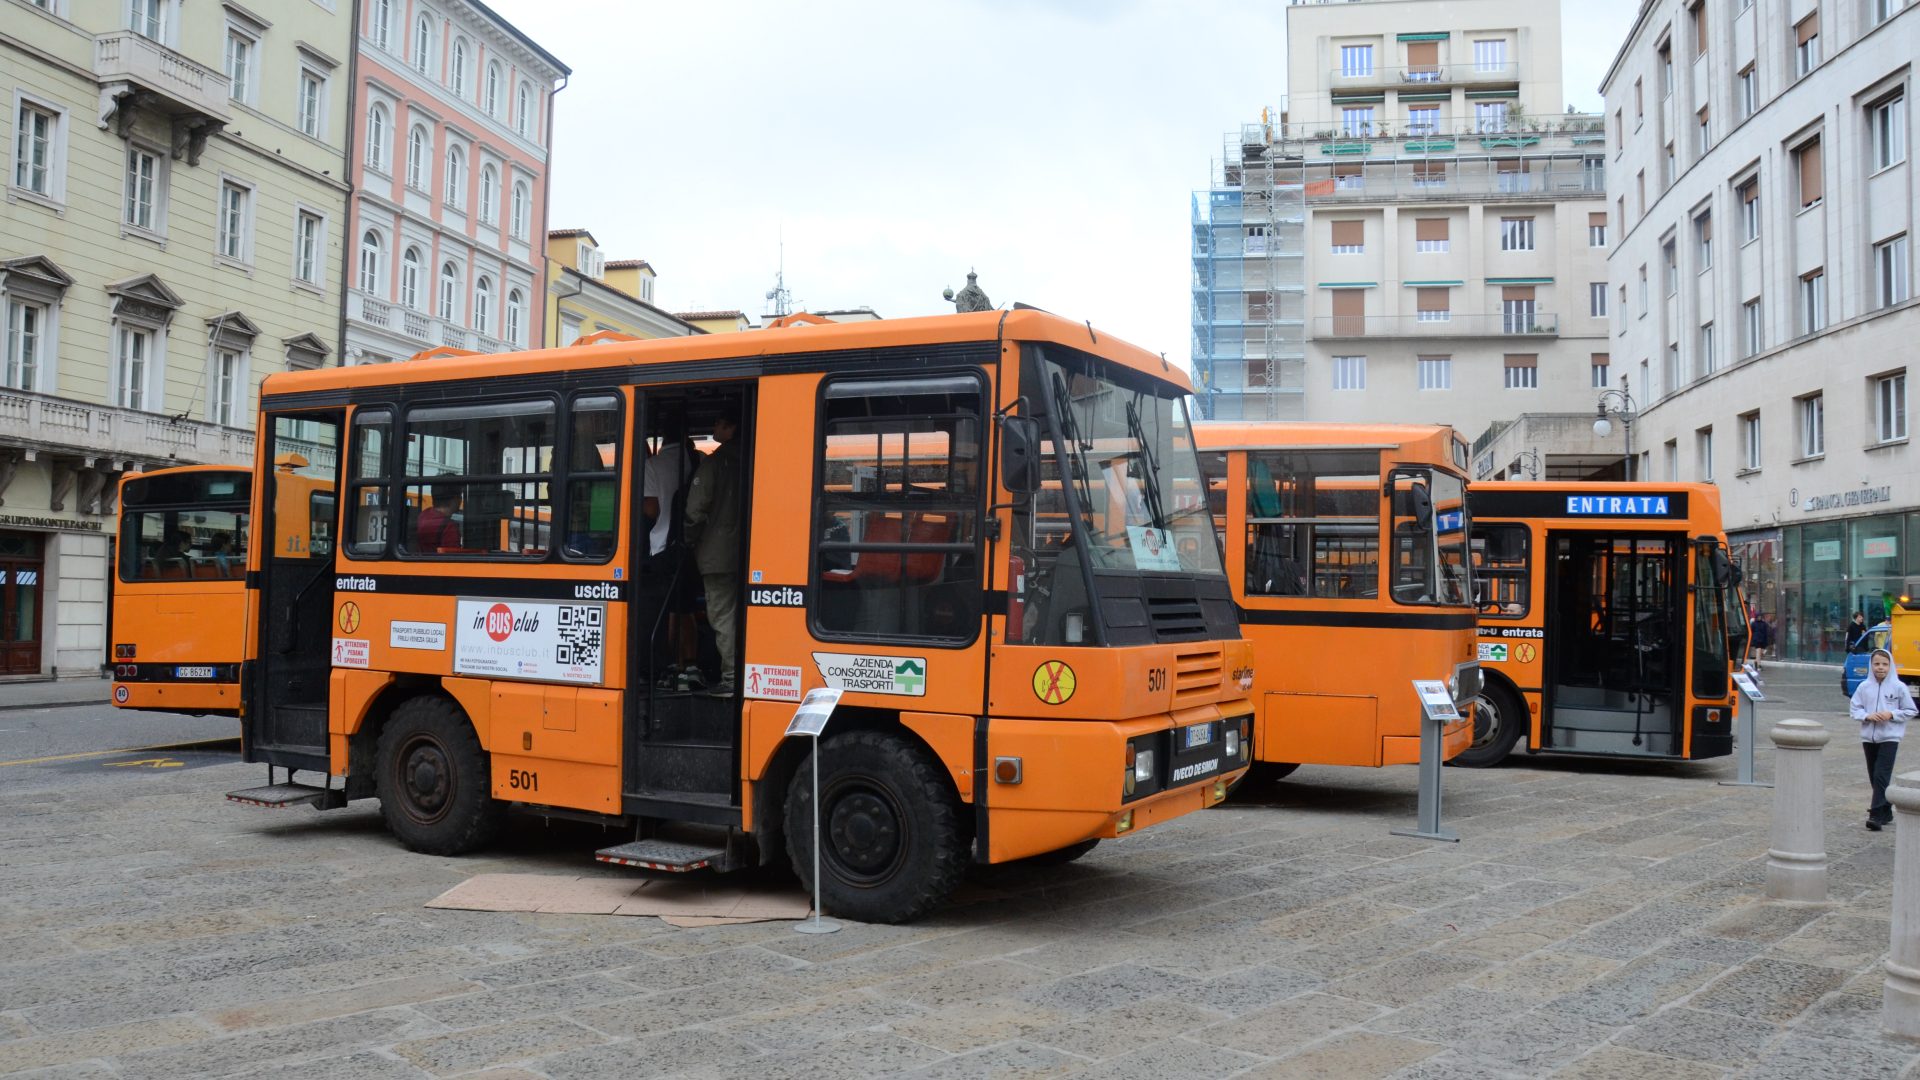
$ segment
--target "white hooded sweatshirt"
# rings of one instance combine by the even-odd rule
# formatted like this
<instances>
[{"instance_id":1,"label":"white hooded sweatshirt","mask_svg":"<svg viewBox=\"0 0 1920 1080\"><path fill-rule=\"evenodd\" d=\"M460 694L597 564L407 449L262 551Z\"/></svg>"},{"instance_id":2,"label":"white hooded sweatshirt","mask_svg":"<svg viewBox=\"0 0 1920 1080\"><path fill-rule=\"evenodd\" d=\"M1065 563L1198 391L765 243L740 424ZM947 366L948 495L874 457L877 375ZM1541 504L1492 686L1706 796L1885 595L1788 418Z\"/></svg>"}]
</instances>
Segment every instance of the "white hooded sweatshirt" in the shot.
<instances>
[{"instance_id":1,"label":"white hooded sweatshirt","mask_svg":"<svg viewBox=\"0 0 1920 1080\"><path fill-rule=\"evenodd\" d=\"M1861 723L1860 736L1863 742L1899 742L1903 738L1906 722L1920 712L1911 691L1896 673L1890 672L1885 680L1875 680L1871 675L1860 683L1850 701L1850 716ZM1868 715L1883 711L1892 713L1892 720L1871 722L1865 720Z\"/></svg>"}]
</instances>

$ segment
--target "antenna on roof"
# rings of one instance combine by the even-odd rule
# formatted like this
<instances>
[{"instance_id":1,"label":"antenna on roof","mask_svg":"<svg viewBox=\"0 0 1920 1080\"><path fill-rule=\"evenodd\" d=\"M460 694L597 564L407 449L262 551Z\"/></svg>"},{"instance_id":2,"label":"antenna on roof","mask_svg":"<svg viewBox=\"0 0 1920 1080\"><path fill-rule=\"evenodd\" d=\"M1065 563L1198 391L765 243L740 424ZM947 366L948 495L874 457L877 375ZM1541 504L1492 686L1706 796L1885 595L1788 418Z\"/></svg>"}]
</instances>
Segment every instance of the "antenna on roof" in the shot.
<instances>
[{"instance_id":1,"label":"antenna on roof","mask_svg":"<svg viewBox=\"0 0 1920 1080\"><path fill-rule=\"evenodd\" d=\"M779 250L779 265L777 270L775 287L764 295L770 308L765 317L770 318L783 317L791 313L791 294L784 284L784 240L782 227L780 235Z\"/></svg>"}]
</instances>

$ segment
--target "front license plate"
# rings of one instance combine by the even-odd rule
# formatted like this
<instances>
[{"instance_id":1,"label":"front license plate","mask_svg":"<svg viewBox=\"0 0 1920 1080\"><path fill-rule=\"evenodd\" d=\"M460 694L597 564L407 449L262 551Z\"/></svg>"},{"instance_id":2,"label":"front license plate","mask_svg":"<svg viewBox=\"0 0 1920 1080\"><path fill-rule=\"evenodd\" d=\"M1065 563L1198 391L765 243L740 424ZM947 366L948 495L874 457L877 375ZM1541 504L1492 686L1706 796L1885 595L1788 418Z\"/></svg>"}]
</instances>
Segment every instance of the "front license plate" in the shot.
<instances>
[{"instance_id":1,"label":"front license plate","mask_svg":"<svg viewBox=\"0 0 1920 1080\"><path fill-rule=\"evenodd\" d=\"M1207 745L1213 741L1213 726L1210 722L1185 727L1184 749L1191 749Z\"/></svg>"},{"instance_id":2,"label":"front license plate","mask_svg":"<svg viewBox=\"0 0 1920 1080\"><path fill-rule=\"evenodd\" d=\"M210 666L177 666L175 670L175 677L181 679L210 679L214 677L214 668Z\"/></svg>"}]
</instances>

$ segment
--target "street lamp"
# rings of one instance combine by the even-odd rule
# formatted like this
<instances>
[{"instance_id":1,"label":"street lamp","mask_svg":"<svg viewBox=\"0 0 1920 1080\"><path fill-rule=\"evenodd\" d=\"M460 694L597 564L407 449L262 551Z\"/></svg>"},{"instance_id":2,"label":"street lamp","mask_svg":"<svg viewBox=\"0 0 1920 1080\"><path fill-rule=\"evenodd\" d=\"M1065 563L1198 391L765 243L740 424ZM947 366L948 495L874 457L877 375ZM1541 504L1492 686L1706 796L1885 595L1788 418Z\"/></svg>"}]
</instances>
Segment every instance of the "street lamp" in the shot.
<instances>
[{"instance_id":1,"label":"street lamp","mask_svg":"<svg viewBox=\"0 0 1920 1080\"><path fill-rule=\"evenodd\" d=\"M1518 469L1523 468L1527 470L1529 479L1537 481L1541 476L1542 459L1536 448L1516 453L1512 467Z\"/></svg>"},{"instance_id":2,"label":"street lamp","mask_svg":"<svg viewBox=\"0 0 1920 1080\"><path fill-rule=\"evenodd\" d=\"M1634 463L1632 439L1632 427L1637 417L1637 406L1629 392L1627 376L1622 375L1620 389L1603 389L1598 401L1596 418L1592 426L1595 436L1604 439L1610 437L1613 425L1609 417L1609 402L1614 404L1613 414L1618 416L1622 425L1625 443L1625 457L1624 461L1626 480L1634 480Z\"/></svg>"}]
</instances>

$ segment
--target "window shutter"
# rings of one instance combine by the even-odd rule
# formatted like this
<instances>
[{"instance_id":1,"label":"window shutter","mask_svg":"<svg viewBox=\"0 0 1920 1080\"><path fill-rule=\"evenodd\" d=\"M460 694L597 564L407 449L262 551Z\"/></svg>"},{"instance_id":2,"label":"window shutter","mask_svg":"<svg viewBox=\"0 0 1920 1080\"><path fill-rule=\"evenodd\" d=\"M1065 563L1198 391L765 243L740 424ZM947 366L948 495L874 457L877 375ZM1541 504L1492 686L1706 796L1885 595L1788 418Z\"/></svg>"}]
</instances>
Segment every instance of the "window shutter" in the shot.
<instances>
[{"instance_id":1,"label":"window shutter","mask_svg":"<svg viewBox=\"0 0 1920 1080\"><path fill-rule=\"evenodd\" d=\"M1364 316L1364 289L1336 289L1332 291L1332 313L1337 317Z\"/></svg>"},{"instance_id":2,"label":"window shutter","mask_svg":"<svg viewBox=\"0 0 1920 1080\"><path fill-rule=\"evenodd\" d=\"M1502 290L1502 302L1519 301L1533 301L1535 297L1535 288L1531 286L1504 286Z\"/></svg>"},{"instance_id":3,"label":"window shutter","mask_svg":"<svg viewBox=\"0 0 1920 1080\"><path fill-rule=\"evenodd\" d=\"M1504 354L1504 366L1508 369L1528 369L1537 367L1537 354Z\"/></svg>"},{"instance_id":4,"label":"window shutter","mask_svg":"<svg viewBox=\"0 0 1920 1080\"><path fill-rule=\"evenodd\" d=\"M1501 173L1516 173L1524 171L1523 159L1515 158L1496 159L1496 170Z\"/></svg>"},{"instance_id":5,"label":"window shutter","mask_svg":"<svg viewBox=\"0 0 1920 1080\"><path fill-rule=\"evenodd\" d=\"M1437 69L1438 63L1438 42L1432 41L1407 43L1407 62L1410 70L1417 71Z\"/></svg>"},{"instance_id":6,"label":"window shutter","mask_svg":"<svg viewBox=\"0 0 1920 1080\"><path fill-rule=\"evenodd\" d=\"M1591 364L1595 367L1605 367L1610 366L1610 353L1593 353L1591 356Z\"/></svg>"},{"instance_id":7,"label":"window shutter","mask_svg":"<svg viewBox=\"0 0 1920 1080\"><path fill-rule=\"evenodd\" d=\"M1335 162L1333 169L1334 177L1357 176L1362 175L1362 162Z\"/></svg>"},{"instance_id":8,"label":"window shutter","mask_svg":"<svg viewBox=\"0 0 1920 1080\"><path fill-rule=\"evenodd\" d=\"M1443 287L1417 287L1416 292L1416 311L1450 311L1450 289Z\"/></svg>"},{"instance_id":9,"label":"window shutter","mask_svg":"<svg viewBox=\"0 0 1920 1080\"><path fill-rule=\"evenodd\" d=\"M1423 241L1444 241L1449 239L1449 220L1445 218L1416 219L1416 240Z\"/></svg>"},{"instance_id":10,"label":"window shutter","mask_svg":"<svg viewBox=\"0 0 1920 1080\"><path fill-rule=\"evenodd\" d=\"M1800 192L1803 207L1809 206L1823 198L1822 154L1820 141L1816 138L1803 145L1798 151Z\"/></svg>"},{"instance_id":11,"label":"window shutter","mask_svg":"<svg viewBox=\"0 0 1920 1080\"><path fill-rule=\"evenodd\" d=\"M1759 193L1757 181L1751 181L1740 188L1741 199L1743 203L1751 203L1757 200Z\"/></svg>"},{"instance_id":12,"label":"window shutter","mask_svg":"<svg viewBox=\"0 0 1920 1080\"><path fill-rule=\"evenodd\" d=\"M1691 12L1694 32L1694 54L1696 58L1705 54L1707 50L1707 13L1705 0L1701 0L1693 7Z\"/></svg>"},{"instance_id":13,"label":"window shutter","mask_svg":"<svg viewBox=\"0 0 1920 1080\"><path fill-rule=\"evenodd\" d=\"M1358 247L1364 245L1364 222L1359 220L1336 220L1331 223L1332 235L1331 244L1336 247Z\"/></svg>"},{"instance_id":14,"label":"window shutter","mask_svg":"<svg viewBox=\"0 0 1920 1080\"><path fill-rule=\"evenodd\" d=\"M1413 166L1413 174L1416 179L1429 179L1444 180L1446 176L1446 163L1442 161L1414 161ZM1447 239L1444 235L1438 239Z\"/></svg>"},{"instance_id":15,"label":"window shutter","mask_svg":"<svg viewBox=\"0 0 1920 1080\"><path fill-rule=\"evenodd\" d=\"M1712 221L1711 217L1701 217L1697 222L1699 234L1699 238L1703 243L1712 240Z\"/></svg>"},{"instance_id":16,"label":"window shutter","mask_svg":"<svg viewBox=\"0 0 1920 1080\"><path fill-rule=\"evenodd\" d=\"M1604 228L1607 223L1607 215L1603 212L1589 213L1589 226L1592 227Z\"/></svg>"},{"instance_id":17,"label":"window shutter","mask_svg":"<svg viewBox=\"0 0 1920 1080\"><path fill-rule=\"evenodd\" d=\"M1796 25L1797 45L1804 45L1819 33L1819 14L1817 9Z\"/></svg>"}]
</instances>

